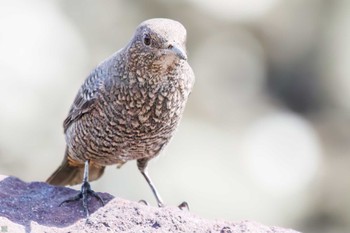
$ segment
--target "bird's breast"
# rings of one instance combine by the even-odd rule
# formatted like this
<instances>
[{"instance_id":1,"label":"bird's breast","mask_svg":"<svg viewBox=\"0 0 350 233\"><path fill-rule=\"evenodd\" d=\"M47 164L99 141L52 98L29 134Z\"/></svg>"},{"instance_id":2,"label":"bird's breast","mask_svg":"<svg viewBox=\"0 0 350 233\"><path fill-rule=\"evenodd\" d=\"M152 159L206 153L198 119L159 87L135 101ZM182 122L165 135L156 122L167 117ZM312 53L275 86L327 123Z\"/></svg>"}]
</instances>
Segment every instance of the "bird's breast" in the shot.
<instances>
[{"instance_id":1,"label":"bird's breast","mask_svg":"<svg viewBox=\"0 0 350 233\"><path fill-rule=\"evenodd\" d=\"M135 86L128 89L123 89L121 93L117 97L112 104L108 104L108 107L100 110L105 114L106 121L115 126L117 130L135 138L160 135L166 133L174 127L175 127L180 117L185 104L185 97L180 86L170 85L170 86L154 88L145 86Z\"/></svg>"}]
</instances>

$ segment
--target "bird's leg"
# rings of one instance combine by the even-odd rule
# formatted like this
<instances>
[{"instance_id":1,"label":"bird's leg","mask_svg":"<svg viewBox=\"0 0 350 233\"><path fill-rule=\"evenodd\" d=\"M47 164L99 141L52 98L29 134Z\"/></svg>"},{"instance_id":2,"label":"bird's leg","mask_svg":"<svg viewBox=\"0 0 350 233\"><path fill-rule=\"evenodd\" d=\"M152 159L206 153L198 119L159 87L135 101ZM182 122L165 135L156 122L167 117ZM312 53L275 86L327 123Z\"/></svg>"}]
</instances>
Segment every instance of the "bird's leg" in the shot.
<instances>
[{"instance_id":1,"label":"bird's leg","mask_svg":"<svg viewBox=\"0 0 350 233\"><path fill-rule=\"evenodd\" d=\"M150 178L147 171L147 164L149 159L141 159L137 160L137 165L139 170L143 176L146 180L152 191L157 201L157 203L159 207L163 207L164 205L162 200L151 179Z\"/></svg>"},{"instance_id":2,"label":"bird's leg","mask_svg":"<svg viewBox=\"0 0 350 233\"><path fill-rule=\"evenodd\" d=\"M83 180L80 193L62 202L59 206L63 205L62 204L76 201L82 199L83 203L84 212L85 212L87 218L89 217L88 202L88 196L89 194L93 196L98 199L101 203L103 206L104 204L104 202L102 198L96 193L92 190L90 185L88 181L89 175L89 160L86 160L85 163L84 169L84 173Z\"/></svg>"}]
</instances>

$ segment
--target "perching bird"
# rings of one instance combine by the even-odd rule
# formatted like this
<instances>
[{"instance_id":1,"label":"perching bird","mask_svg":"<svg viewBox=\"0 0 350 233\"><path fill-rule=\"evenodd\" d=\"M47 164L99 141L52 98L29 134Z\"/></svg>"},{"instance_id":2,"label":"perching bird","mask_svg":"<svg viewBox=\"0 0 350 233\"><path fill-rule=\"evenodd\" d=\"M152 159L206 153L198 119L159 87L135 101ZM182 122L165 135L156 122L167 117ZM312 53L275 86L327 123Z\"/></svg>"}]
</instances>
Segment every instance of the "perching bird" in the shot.
<instances>
[{"instance_id":1,"label":"perching bird","mask_svg":"<svg viewBox=\"0 0 350 233\"><path fill-rule=\"evenodd\" d=\"M158 155L171 138L180 121L189 95L194 83L194 73L187 62L186 47L186 31L182 24L176 21L168 19L150 19L140 24L130 42L123 48L112 55L96 67L87 78L81 87L64 122L64 131L67 146L63 161L59 168L48 178L47 182L54 185L74 185L82 182L82 187L79 195L64 202L83 199L83 205L87 216L89 215L87 207L87 195L92 194L101 200L91 189L88 181L96 180L103 174L105 166L116 164L120 166L130 160L137 160L137 166L153 191L159 207L164 205L146 170L148 161Z\"/></svg>"}]
</instances>

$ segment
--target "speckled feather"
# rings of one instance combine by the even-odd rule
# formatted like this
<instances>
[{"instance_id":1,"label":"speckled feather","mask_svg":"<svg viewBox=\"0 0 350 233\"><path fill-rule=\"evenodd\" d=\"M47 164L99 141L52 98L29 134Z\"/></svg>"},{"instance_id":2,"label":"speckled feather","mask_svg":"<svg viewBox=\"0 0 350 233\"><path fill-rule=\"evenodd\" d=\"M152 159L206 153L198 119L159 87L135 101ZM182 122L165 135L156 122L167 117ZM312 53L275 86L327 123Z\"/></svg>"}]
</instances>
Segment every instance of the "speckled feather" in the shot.
<instances>
[{"instance_id":1,"label":"speckled feather","mask_svg":"<svg viewBox=\"0 0 350 233\"><path fill-rule=\"evenodd\" d=\"M96 179L103 173L104 165L122 164L130 160L136 160L145 159L145 162L156 156L169 141L178 125L194 82L194 75L185 58L185 48L186 32L183 26L176 21L165 19L153 19L144 22L139 26L128 45L111 56L94 69L82 85L64 122L64 130L66 137L67 148L63 165L81 168L86 160L90 160L90 179ZM80 183L81 174L64 180L57 170L49 179L48 183L65 185ZM145 35L149 36L152 44L148 46L143 43Z\"/></svg>"}]
</instances>

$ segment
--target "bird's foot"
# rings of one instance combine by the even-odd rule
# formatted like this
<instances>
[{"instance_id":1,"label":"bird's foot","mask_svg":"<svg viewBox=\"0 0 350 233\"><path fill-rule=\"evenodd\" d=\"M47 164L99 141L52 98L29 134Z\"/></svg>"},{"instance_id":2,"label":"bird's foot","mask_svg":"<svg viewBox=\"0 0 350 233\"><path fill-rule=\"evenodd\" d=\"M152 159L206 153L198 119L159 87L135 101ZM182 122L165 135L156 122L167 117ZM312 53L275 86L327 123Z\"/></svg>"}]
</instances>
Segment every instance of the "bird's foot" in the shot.
<instances>
[{"instance_id":1,"label":"bird's foot","mask_svg":"<svg viewBox=\"0 0 350 233\"><path fill-rule=\"evenodd\" d=\"M185 201L183 202L179 205L178 206L179 209L181 210L185 210L185 208L188 212L189 210L189 206L187 202Z\"/></svg>"},{"instance_id":2,"label":"bird's foot","mask_svg":"<svg viewBox=\"0 0 350 233\"><path fill-rule=\"evenodd\" d=\"M165 204L163 202L159 202L157 203L158 207L161 207L159 208L165 207Z\"/></svg>"},{"instance_id":3,"label":"bird's foot","mask_svg":"<svg viewBox=\"0 0 350 233\"><path fill-rule=\"evenodd\" d=\"M149 206L149 203L146 201L142 199L143 200L139 200L138 203L145 204L143 205ZM164 207L165 206L163 202L158 202L157 206L158 204L158 207Z\"/></svg>"},{"instance_id":4,"label":"bird's foot","mask_svg":"<svg viewBox=\"0 0 350 233\"><path fill-rule=\"evenodd\" d=\"M88 202L88 195L94 196L94 197L100 201L103 206L104 204L104 202L102 198L96 193L92 190L90 185L89 182L86 181L82 184L80 193L60 203L59 207L60 206L65 203L68 203L80 200L82 198L84 211L87 219L89 217Z\"/></svg>"},{"instance_id":5,"label":"bird's foot","mask_svg":"<svg viewBox=\"0 0 350 233\"><path fill-rule=\"evenodd\" d=\"M183 202L179 205L178 206L179 209L181 210L185 210L189 211L189 206L187 202L185 201ZM149 203L148 202L144 200L141 200L137 203L145 204L143 205L149 206ZM161 202L159 202L158 205L158 207L164 207L165 205Z\"/></svg>"}]
</instances>

